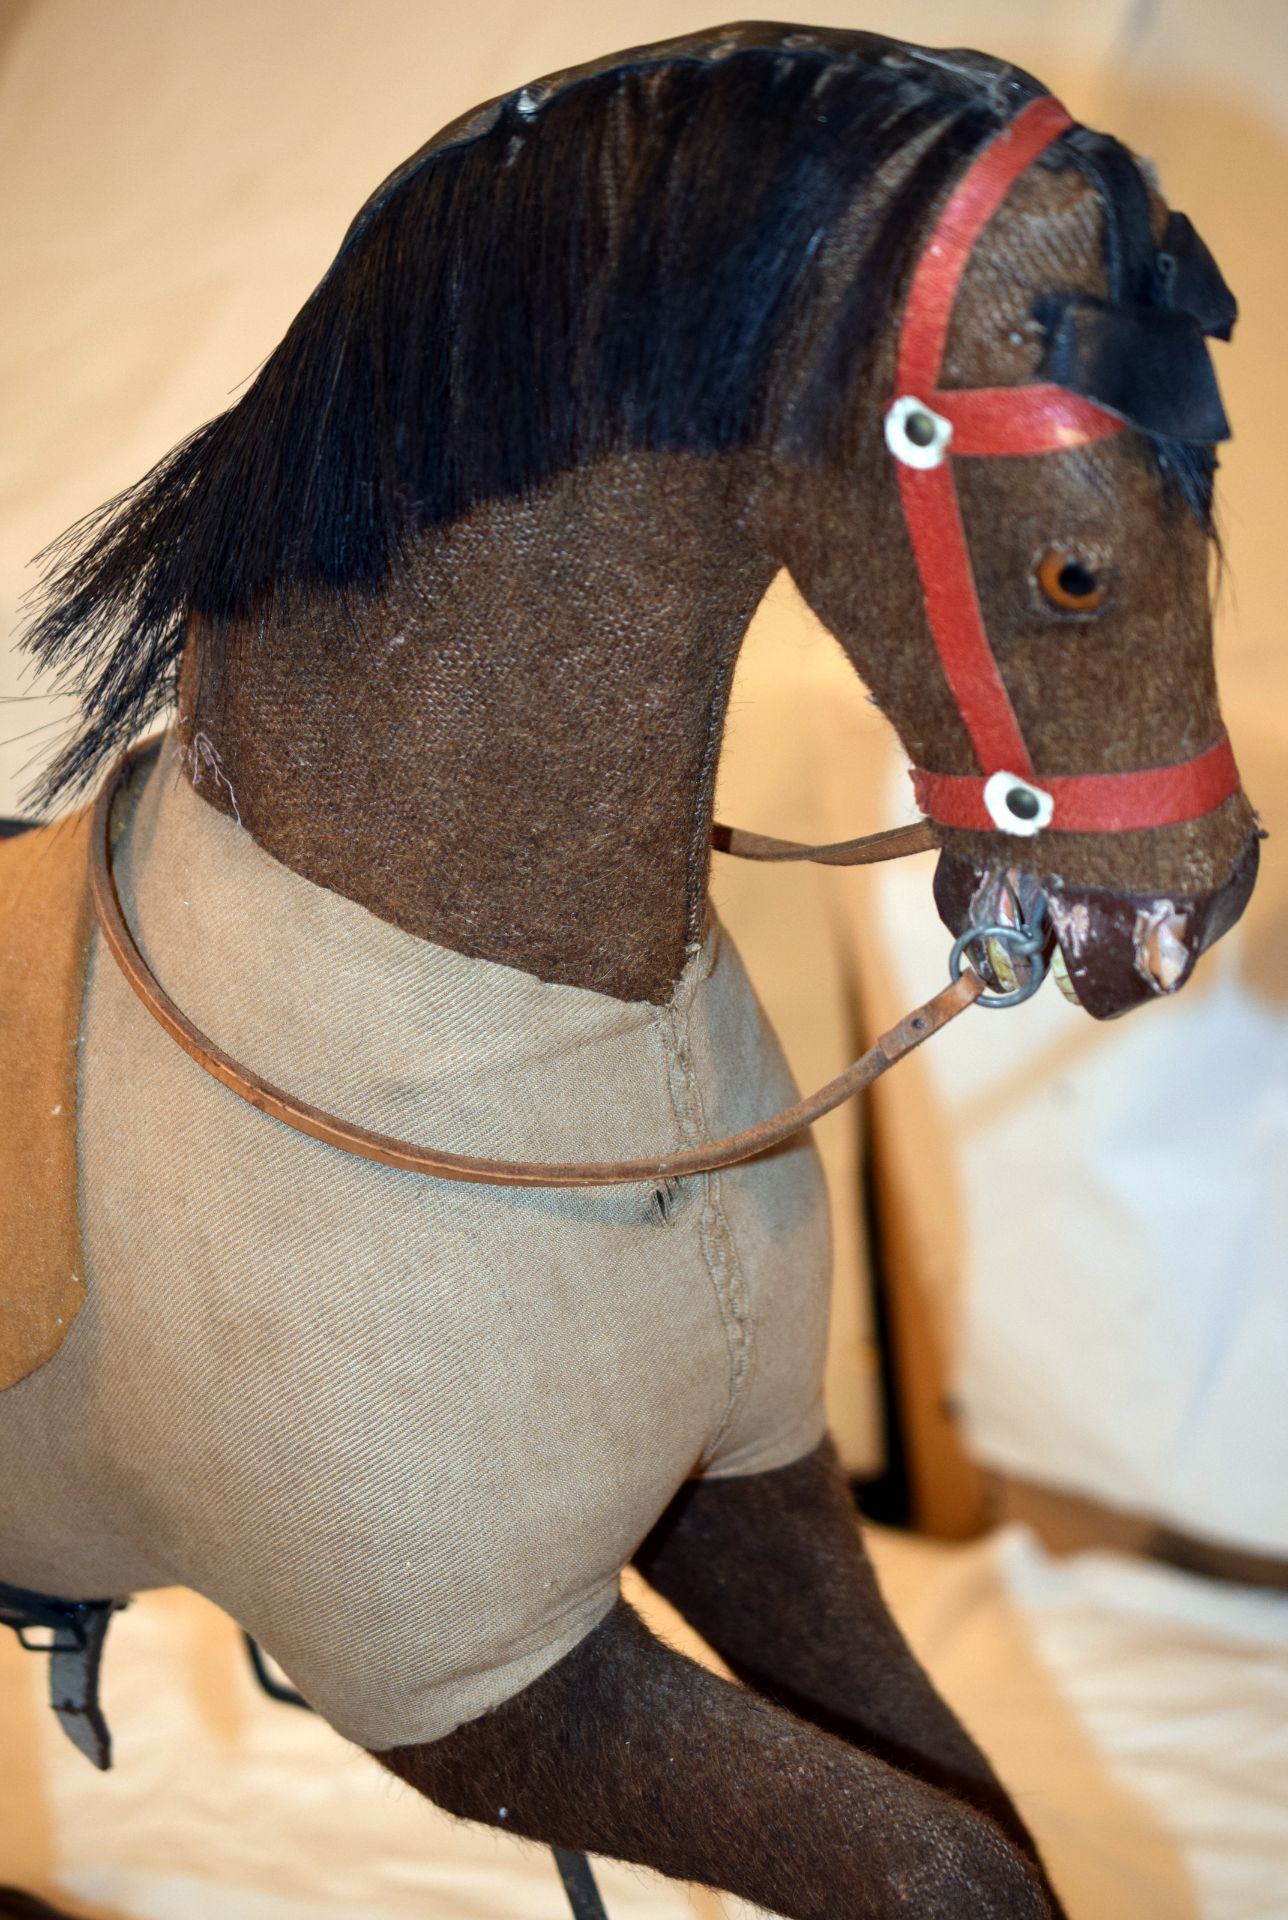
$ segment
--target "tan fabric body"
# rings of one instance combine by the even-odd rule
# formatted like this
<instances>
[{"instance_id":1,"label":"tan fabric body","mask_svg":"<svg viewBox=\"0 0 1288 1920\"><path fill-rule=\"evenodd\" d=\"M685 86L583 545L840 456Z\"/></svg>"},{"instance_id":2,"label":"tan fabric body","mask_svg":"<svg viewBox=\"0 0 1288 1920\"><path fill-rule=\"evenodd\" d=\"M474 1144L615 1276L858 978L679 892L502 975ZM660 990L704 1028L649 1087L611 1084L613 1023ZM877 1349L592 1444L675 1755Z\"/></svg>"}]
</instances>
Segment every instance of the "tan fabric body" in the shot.
<instances>
[{"instance_id":1,"label":"tan fabric body","mask_svg":"<svg viewBox=\"0 0 1288 1920\"><path fill-rule=\"evenodd\" d=\"M44 1364L59 1348L86 1297L76 1195L77 1041L92 920L86 881L89 816L85 814L0 842L0 1389L7 1388Z\"/></svg>"},{"instance_id":2,"label":"tan fabric body","mask_svg":"<svg viewBox=\"0 0 1288 1920\"><path fill-rule=\"evenodd\" d=\"M0 1397L0 1578L77 1596L181 1582L208 1594L254 1632L340 1731L375 1749L438 1736L523 1687L587 1633L613 1601L619 1569L686 1476L748 1473L789 1463L819 1441L829 1258L824 1192L811 1142L661 1196L651 1188L530 1193L436 1181L351 1158L269 1121L203 1074L145 1013L98 944L86 996L81 1093L82 1203L90 1299L56 1362ZM743 1125L792 1097L791 1081L732 946L715 926L667 1008L619 1001L434 947L291 873L192 793L164 753L140 790L116 854L121 899L150 962L172 995L217 1041L279 1083L366 1125L462 1150L518 1157L591 1157L670 1149Z\"/></svg>"}]
</instances>

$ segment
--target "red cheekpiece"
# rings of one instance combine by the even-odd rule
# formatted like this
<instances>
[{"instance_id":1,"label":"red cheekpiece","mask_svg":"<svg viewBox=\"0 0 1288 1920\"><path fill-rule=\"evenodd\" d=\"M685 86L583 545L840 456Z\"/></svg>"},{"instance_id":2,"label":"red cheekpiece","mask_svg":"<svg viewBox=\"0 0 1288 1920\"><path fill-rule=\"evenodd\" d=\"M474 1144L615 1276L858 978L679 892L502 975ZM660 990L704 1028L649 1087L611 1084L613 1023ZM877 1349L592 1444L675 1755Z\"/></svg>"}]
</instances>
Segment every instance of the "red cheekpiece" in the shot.
<instances>
[{"instance_id":1,"label":"red cheekpiece","mask_svg":"<svg viewBox=\"0 0 1288 1920\"><path fill-rule=\"evenodd\" d=\"M895 456L902 504L923 588L927 617L941 662L983 771L979 776L912 771L918 805L944 827L1026 831L994 816L983 798L988 777L1003 771L1033 785L1054 804L1043 830L1114 832L1173 824L1211 812L1239 787L1239 776L1227 735L1190 760L1145 771L1046 777L1035 770L985 631L952 471L952 457L1016 457L1058 452L1089 444L1125 430L1122 419L1082 397L1052 384L943 391L939 383L957 289L979 237L1015 181L1050 144L1075 123L1052 96L1039 96L989 143L951 195L914 269L898 346L895 400L891 412L913 401L946 425L940 449L915 462Z\"/></svg>"}]
</instances>

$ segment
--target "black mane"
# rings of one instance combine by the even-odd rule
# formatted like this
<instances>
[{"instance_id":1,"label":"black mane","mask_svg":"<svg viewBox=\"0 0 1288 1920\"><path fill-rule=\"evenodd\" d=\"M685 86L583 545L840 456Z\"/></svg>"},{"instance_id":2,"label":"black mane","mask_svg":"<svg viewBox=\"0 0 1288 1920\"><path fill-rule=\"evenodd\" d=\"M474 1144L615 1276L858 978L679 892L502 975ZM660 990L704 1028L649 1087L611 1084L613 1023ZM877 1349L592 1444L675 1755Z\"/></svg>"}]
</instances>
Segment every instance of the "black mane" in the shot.
<instances>
[{"instance_id":1,"label":"black mane","mask_svg":"<svg viewBox=\"0 0 1288 1920\"><path fill-rule=\"evenodd\" d=\"M917 158L870 226L836 376L838 406L818 408L820 440L891 310L929 211L983 140L1042 89L1024 73L976 54L934 53L864 34L744 26L616 58L494 103L423 150L384 183L354 222L333 265L241 400L178 447L135 487L86 518L43 555L47 574L26 643L43 666L60 670L82 703L80 728L37 789L45 803L78 791L170 700L189 612L218 625L300 585L359 591L378 587L410 531L451 521L477 502L525 492L553 474L621 448L723 450L754 442L765 433L774 349L811 286L810 261L876 168L916 142Z\"/></svg>"}]
</instances>

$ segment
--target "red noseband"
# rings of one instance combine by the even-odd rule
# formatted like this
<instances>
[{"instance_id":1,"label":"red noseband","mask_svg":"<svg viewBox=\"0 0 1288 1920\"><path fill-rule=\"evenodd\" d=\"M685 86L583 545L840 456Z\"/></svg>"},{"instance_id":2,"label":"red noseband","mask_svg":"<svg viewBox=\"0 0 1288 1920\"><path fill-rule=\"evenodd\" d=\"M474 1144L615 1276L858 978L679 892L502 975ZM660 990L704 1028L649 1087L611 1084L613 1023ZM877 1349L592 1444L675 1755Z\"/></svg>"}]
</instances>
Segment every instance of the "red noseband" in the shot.
<instances>
[{"instance_id":1,"label":"red noseband","mask_svg":"<svg viewBox=\"0 0 1288 1920\"><path fill-rule=\"evenodd\" d=\"M1170 766L1135 772L1049 777L1036 773L985 631L952 471L952 457L1012 457L1056 452L1088 444L1124 430L1124 421L1074 393L1050 384L945 391L939 384L957 287L981 233L1019 175L1073 122L1058 100L1041 95L988 143L954 190L915 266L898 345L895 397L886 415L886 439L895 458L901 497L936 649L981 766L979 776L912 771L918 803L943 826L1002 830L1029 836L1043 830L1113 832L1178 823L1211 812L1239 787L1239 776L1226 735L1201 754Z\"/></svg>"}]
</instances>

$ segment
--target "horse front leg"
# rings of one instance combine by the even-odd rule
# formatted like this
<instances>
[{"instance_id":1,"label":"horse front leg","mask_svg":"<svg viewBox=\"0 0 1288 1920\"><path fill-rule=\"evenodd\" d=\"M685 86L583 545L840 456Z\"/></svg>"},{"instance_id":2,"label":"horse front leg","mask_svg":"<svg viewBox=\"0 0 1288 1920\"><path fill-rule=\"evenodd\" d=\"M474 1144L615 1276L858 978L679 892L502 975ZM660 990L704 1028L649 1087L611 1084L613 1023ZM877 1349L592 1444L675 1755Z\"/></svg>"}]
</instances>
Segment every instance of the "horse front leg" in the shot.
<instances>
[{"instance_id":1,"label":"horse front leg","mask_svg":"<svg viewBox=\"0 0 1288 1920\"><path fill-rule=\"evenodd\" d=\"M987 1816L665 1647L622 1601L581 1644L520 1694L435 1743L403 1747L375 1755L384 1766L453 1813L568 1849L608 1854L739 1895L794 1920L1049 1920L1053 1910L1033 1865Z\"/></svg>"},{"instance_id":2,"label":"horse front leg","mask_svg":"<svg viewBox=\"0 0 1288 1920\"><path fill-rule=\"evenodd\" d=\"M829 1439L816 1451L788 1467L754 1476L688 1482L634 1558L640 1570L749 1686L836 1737L968 1802L996 1822L1034 1861L1059 1912L1032 1837L988 1761L932 1685L885 1605L862 1539L857 1513Z\"/></svg>"}]
</instances>

